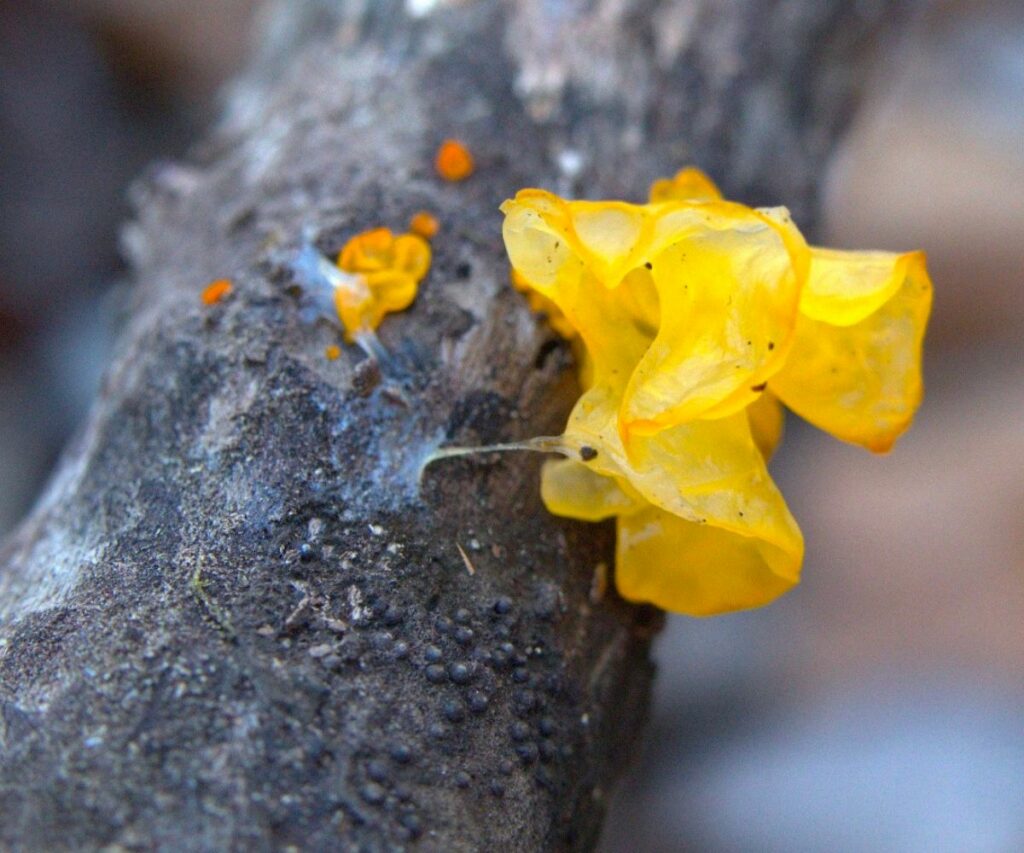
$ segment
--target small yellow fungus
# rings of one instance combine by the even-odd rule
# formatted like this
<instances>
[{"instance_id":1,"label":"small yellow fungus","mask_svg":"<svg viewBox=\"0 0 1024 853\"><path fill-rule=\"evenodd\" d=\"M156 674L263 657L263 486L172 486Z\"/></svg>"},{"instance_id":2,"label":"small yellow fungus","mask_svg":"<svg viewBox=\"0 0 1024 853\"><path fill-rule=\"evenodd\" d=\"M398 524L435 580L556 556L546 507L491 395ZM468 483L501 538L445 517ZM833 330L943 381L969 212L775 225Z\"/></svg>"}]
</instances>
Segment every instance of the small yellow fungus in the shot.
<instances>
[{"instance_id":1,"label":"small yellow fungus","mask_svg":"<svg viewBox=\"0 0 1024 853\"><path fill-rule=\"evenodd\" d=\"M201 300L204 305L211 306L220 302L232 291L233 287L232 283L229 279L223 278L213 281L204 288L201 294Z\"/></svg>"},{"instance_id":2,"label":"small yellow fungus","mask_svg":"<svg viewBox=\"0 0 1024 853\"><path fill-rule=\"evenodd\" d=\"M931 286L923 253L846 252L809 247L784 208L756 209L724 200L711 180L693 168L652 185L649 205L565 200L541 190L524 190L503 205L505 243L513 268L513 283L581 349L582 394L561 437L506 446L562 452L567 458L544 464L541 496L552 513L589 521L615 517L617 522L616 584L623 598L693 615L708 615L764 605L799 582L804 539L765 466L783 434L783 404L835 436L877 452L886 451L908 426L921 399L921 347L931 301Z\"/></svg>"},{"instance_id":3,"label":"small yellow fungus","mask_svg":"<svg viewBox=\"0 0 1024 853\"><path fill-rule=\"evenodd\" d=\"M438 233L440 226L438 219L430 213L426 211L418 211L411 219L409 225L409 231L427 240L431 240Z\"/></svg>"},{"instance_id":4,"label":"small yellow fungus","mask_svg":"<svg viewBox=\"0 0 1024 853\"><path fill-rule=\"evenodd\" d=\"M649 202L656 203L677 200L720 200L722 196L718 188L705 173L694 167L685 167L679 171L671 178L657 179L651 186L649 194Z\"/></svg>"},{"instance_id":5,"label":"small yellow fungus","mask_svg":"<svg viewBox=\"0 0 1024 853\"><path fill-rule=\"evenodd\" d=\"M326 358L331 361L336 360L340 357L341 353L340 347L334 344L326 346L324 353Z\"/></svg>"},{"instance_id":6,"label":"small yellow fungus","mask_svg":"<svg viewBox=\"0 0 1024 853\"><path fill-rule=\"evenodd\" d=\"M346 341L353 342L359 334L376 330L385 314L406 309L415 298L419 283L429 270L432 255L427 241L415 234L394 235L388 228L376 228L356 235L347 242L339 254L336 264L343 274L334 281L334 304L345 331Z\"/></svg>"},{"instance_id":7,"label":"small yellow fungus","mask_svg":"<svg viewBox=\"0 0 1024 853\"><path fill-rule=\"evenodd\" d=\"M435 157L435 167L438 173L444 180L454 182L461 181L469 177L475 171L475 164L473 156L465 145L456 139L445 139L440 146Z\"/></svg>"}]
</instances>

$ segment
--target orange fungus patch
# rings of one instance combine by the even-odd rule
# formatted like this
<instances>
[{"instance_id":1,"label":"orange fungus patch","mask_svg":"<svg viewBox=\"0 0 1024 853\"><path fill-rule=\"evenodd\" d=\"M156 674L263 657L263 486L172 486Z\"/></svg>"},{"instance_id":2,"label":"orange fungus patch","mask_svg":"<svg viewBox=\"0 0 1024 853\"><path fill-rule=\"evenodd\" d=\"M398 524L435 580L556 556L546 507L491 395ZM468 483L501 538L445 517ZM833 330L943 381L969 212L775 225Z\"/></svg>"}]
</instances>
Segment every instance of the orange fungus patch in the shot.
<instances>
[{"instance_id":1,"label":"orange fungus patch","mask_svg":"<svg viewBox=\"0 0 1024 853\"><path fill-rule=\"evenodd\" d=\"M447 139L442 143L437 152L435 166L438 173L445 181L460 181L469 177L475 169L475 164L472 155L466 146L457 140Z\"/></svg>"},{"instance_id":2,"label":"orange fungus patch","mask_svg":"<svg viewBox=\"0 0 1024 853\"><path fill-rule=\"evenodd\" d=\"M406 309L415 298L419 283L429 270L431 259L430 245L420 236L410 233L395 235L387 228L377 228L355 235L345 244L338 256L337 265L345 276L335 285L334 296L335 307L350 342L361 332L375 330L386 314Z\"/></svg>"},{"instance_id":3,"label":"orange fungus patch","mask_svg":"<svg viewBox=\"0 0 1024 853\"><path fill-rule=\"evenodd\" d=\"M229 279L223 278L212 282L205 287L201 294L201 300L204 305L211 306L223 300L233 290L233 285Z\"/></svg>"},{"instance_id":4,"label":"orange fungus patch","mask_svg":"<svg viewBox=\"0 0 1024 853\"><path fill-rule=\"evenodd\" d=\"M427 211L419 211L410 220L409 228L412 233L416 234L425 239L430 240L438 233L440 226L438 219Z\"/></svg>"}]
</instances>

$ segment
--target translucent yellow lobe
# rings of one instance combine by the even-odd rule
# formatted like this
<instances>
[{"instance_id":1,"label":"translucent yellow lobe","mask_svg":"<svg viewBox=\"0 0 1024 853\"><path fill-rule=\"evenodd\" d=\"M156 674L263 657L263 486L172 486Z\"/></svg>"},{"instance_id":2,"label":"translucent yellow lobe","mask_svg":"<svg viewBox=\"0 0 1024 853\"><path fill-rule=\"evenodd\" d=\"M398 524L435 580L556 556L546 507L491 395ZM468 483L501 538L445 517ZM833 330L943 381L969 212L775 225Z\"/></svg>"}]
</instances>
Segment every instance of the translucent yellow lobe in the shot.
<instances>
[{"instance_id":1,"label":"translucent yellow lobe","mask_svg":"<svg viewBox=\"0 0 1024 853\"><path fill-rule=\"evenodd\" d=\"M922 254L855 253L809 248L784 208L754 209L724 200L708 176L690 167L652 185L650 204L568 201L541 190L523 190L505 204L503 233L516 284L563 334L580 342L584 392L574 408L561 441L573 457L544 465L541 496L552 513L585 520L618 519L616 584L624 597L696 616L764 605L799 581L803 538L765 466L783 435L782 403L836 436L884 451L907 426L921 398L920 355L932 290Z\"/></svg>"},{"instance_id":2,"label":"translucent yellow lobe","mask_svg":"<svg viewBox=\"0 0 1024 853\"><path fill-rule=\"evenodd\" d=\"M863 446L875 452L886 452L909 426L922 398L921 356L924 334L932 300L932 287L922 251L904 254L841 252L815 249L812 256L811 273L801 306L794 346L783 369L771 380L770 387L787 406L813 424L840 439Z\"/></svg>"},{"instance_id":3,"label":"translucent yellow lobe","mask_svg":"<svg viewBox=\"0 0 1024 853\"><path fill-rule=\"evenodd\" d=\"M753 440L766 461L770 460L782 439L784 430L784 410L778 398L772 393L766 390L752 403L746 409Z\"/></svg>"},{"instance_id":4,"label":"translucent yellow lobe","mask_svg":"<svg viewBox=\"0 0 1024 853\"><path fill-rule=\"evenodd\" d=\"M585 448L597 453L586 462L566 461L544 466L541 494L552 513L593 521L613 515L619 516L618 572L639 568L639 562L648 558L657 542L639 545L621 535L629 515L654 508L674 520L670 526L677 542L685 529L687 541L699 542L707 531L715 530L714 540L721 547L714 569L723 597L714 596L715 584L702 586L702 598L692 598L693 585L675 587L645 573L645 590L660 589L657 598L639 594L620 583L620 593L633 600L650 601L664 608L693 615L703 615L735 609L737 591L755 577L761 581L744 592L745 607L764 603L798 581L803 551L802 536L765 467L764 457L755 443L746 412L715 420L699 419L650 435L635 436L626 452L617 429L614 390L599 384L587 391L573 409L563 440L579 453ZM692 563L686 551L672 551L673 545L661 553L673 556L673 561L697 571L709 571ZM760 555L761 573L750 571L751 555Z\"/></svg>"},{"instance_id":5,"label":"translucent yellow lobe","mask_svg":"<svg viewBox=\"0 0 1024 853\"><path fill-rule=\"evenodd\" d=\"M546 315L549 323L561 336L570 339L576 336L575 329L554 302L539 292L531 288L527 281L513 268L511 272L510 280L514 288L525 295L530 308L534 312Z\"/></svg>"},{"instance_id":6,"label":"translucent yellow lobe","mask_svg":"<svg viewBox=\"0 0 1024 853\"><path fill-rule=\"evenodd\" d=\"M616 583L621 595L631 601L656 603L667 609L695 616L705 616L762 606L788 590L798 581L798 576L773 569L776 560L784 566L792 561L786 554L777 554L772 545L755 538L738 536L711 526L698 526L679 519L671 514L652 507L633 515L620 517L617 524Z\"/></svg>"}]
</instances>

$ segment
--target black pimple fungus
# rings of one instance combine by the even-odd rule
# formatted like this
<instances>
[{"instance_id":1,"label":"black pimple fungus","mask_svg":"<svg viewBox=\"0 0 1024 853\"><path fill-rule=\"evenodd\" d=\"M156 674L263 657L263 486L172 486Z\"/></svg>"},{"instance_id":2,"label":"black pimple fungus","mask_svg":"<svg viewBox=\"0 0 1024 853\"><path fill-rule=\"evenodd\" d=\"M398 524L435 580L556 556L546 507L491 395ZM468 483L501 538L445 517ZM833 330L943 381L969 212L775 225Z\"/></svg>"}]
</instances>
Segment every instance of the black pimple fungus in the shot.
<instances>
[{"instance_id":1,"label":"black pimple fungus","mask_svg":"<svg viewBox=\"0 0 1024 853\"><path fill-rule=\"evenodd\" d=\"M502 596L495 600L493 607L494 612L499 615L504 615L509 613L512 608L512 601L507 597Z\"/></svg>"},{"instance_id":2,"label":"black pimple fungus","mask_svg":"<svg viewBox=\"0 0 1024 853\"><path fill-rule=\"evenodd\" d=\"M521 721L514 721L509 728L509 734L513 741L520 742L527 740L531 734L531 730L528 724Z\"/></svg>"},{"instance_id":3,"label":"black pimple fungus","mask_svg":"<svg viewBox=\"0 0 1024 853\"><path fill-rule=\"evenodd\" d=\"M458 771L453 778L456 786L463 789L468 788L471 782L471 777L464 771Z\"/></svg>"},{"instance_id":4,"label":"black pimple fungus","mask_svg":"<svg viewBox=\"0 0 1024 853\"><path fill-rule=\"evenodd\" d=\"M439 664L431 664L425 668L425 674L428 681L435 684L441 683L445 680L446 676L445 670L443 666Z\"/></svg>"},{"instance_id":5,"label":"black pimple fungus","mask_svg":"<svg viewBox=\"0 0 1024 853\"><path fill-rule=\"evenodd\" d=\"M475 714L481 714L488 708L489 700L485 694L478 690L470 691L468 698L468 704L471 711Z\"/></svg>"},{"instance_id":6,"label":"black pimple fungus","mask_svg":"<svg viewBox=\"0 0 1024 853\"><path fill-rule=\"evenodd\" d=\"M455 723L461 722L465 717L465 710L461 703L452 699L447 699L442 704L442 712L445 718L449 721Z\"/></svg>"},{"instance_id":7,"label":"black pimple fungus","mask_svg":"<svg viewBox=\"0 0 1024 853\"><path fill-rule=\"evenodd\" d=\"M461 645L467 645L473 641L474 633L471 628L464 626L459 626L454 633L454 640Z\"/></svg>"},{"instance_id":8,"label":"black pimple fungus","mask_svg":"<svg viewBox=\"0 0 1024 853\"><path fill-rule=\"evenodd\" d=\"M489 783L489 789L491 794L496 797L503 797L505 793L505 785L500 780L494 779Z\"/></svg>"},{"instance_id":9,"label":"black pimple fungus","mask_svg":"<svg viewBox=\"0 0 1024 853\"><path fill-rule=\"evenodd\" d=\"M408 747L401 744L397 744L391 747L389 755L394 762L402 765L409 764L413 759L413 751Z\"/></svg>"},{"instance_id":10,"label":"black pimple fungus","mask_svg":"<svg viewBox=\"0 0 1024 853\"><path fill-rule=\"evenodd\" d=\"M517 667L512 674L513 681L517 683L524 684L530 681L530 677L529 672L523 667Z\"/></svg>"},{"instance_id":11,"label":"black pimple fungus","mask_svg":"<svg viewBox=\"0 0 1024 853\"><path fill-rule=\"evenodd\" d=\"M436 663L442 660L443 655L441 649L435 645L428 645L424 651L424 660L428 663Z\"/></svg>"},{"instance_id":12,"label":"black pimple fungus","mask_svg":"<svg viewBox=\"0 0 1024 853\"><path fill-rule=\"evenodd\" d=\"M367 775L372 781L383 784L389 781L390 774L386 765L377 760L373 760L367 763L366 770Z\"/></svg>"},{"instance_id":13,"label":"black pimple fungus","mask_svg":"<svg viewBox=\"0 0 1024 853\"><path fill-rule=\"evenodd\" d=\"M585 462L591 461L598 456L598 452L595 448L588 446L583 446L580 450L580 457Z\"/></svg>"},{"instance_id":14,"label":"black pimple fungus","mask_svg":"<svg viewBox=\"0 0 1024 853\"><path fill-rule=\"evenodd\" d=\"M472 668L467 664L459 662L449 665L448 670L448 675L452 682L456 684L463 685L467 684L472 680L473 674Z\"/></svg>"},{"instance_id":15,"label":"black pimple fungus","mask_svg":"<svg viewBox=\"0 0 1024 853\"><path fill-rule=\"evenodd\" d=\"M406 813L399 816L399 821L402 827L408 832L411 839L418 838L422 831L421 823L419 819L415 814L410 813Z\"/></svg>"},{"instance_id":16,"label":"black pimple fungus","mask_svg":"<svg viewBox=\"0 0 1024 853\"><path fill-rule=\"evenodd\" d=\"M461 625L465 625L471 621L471 613L466 608L459 608L454 615L454 621Z\"/></svg>"}]
</instances>

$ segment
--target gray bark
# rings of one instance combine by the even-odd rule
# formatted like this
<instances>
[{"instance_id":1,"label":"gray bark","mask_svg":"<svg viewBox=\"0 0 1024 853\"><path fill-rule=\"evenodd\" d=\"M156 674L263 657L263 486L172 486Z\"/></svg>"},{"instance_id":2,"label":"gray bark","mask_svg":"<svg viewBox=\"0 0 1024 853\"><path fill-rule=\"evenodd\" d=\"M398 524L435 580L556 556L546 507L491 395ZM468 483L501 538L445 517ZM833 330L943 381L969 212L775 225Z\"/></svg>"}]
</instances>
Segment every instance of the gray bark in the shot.
<instances>
[{"instance_id":1,"label":"gray bark","mask_svg":"<svg viewBox=\"0 0 1024 853\"><path fill-rule=\"evenodd\" d=\"M553 518L538 501L538 459L526 455L451 461L433 467L417 489L416 464L438 442L476 444L559 432L575 396L569 351L508 286L497 205L520 187L537 185L580 196L642 198L648 182L692 161L710 171L730 195L753 203L785 203L812 229L823 165L852 107L864 47L893 14L894 4L840 0L494 2L445 3L415 21L397 3L291 3L278 8L250 72L234 85L225 119L188 164L155 166L134 192L137 216L123 236L136 275L131 312L98 401L36 508L0 552L0 847L23 850L103 847L185 849L587 849L595 842L605 801L643 720L652 671L646 652L660 614L594 592L595 567L612 562L613 530ZM353 346L332 363L322 353L339 335L327 323L304 320L285 259L307 234L327 254L355 231L382 224L400 230L417 209L433 210L443 223L430 273L413 308L386 320L379 334L392 357L378 378ZM478 159L478 173L462 184L443 184L432 172L433 151L447 135L465 139ZM198 301L203 284L222 275L234 279L234 294L210 309Z\"/></svg>"}]
</instances>

